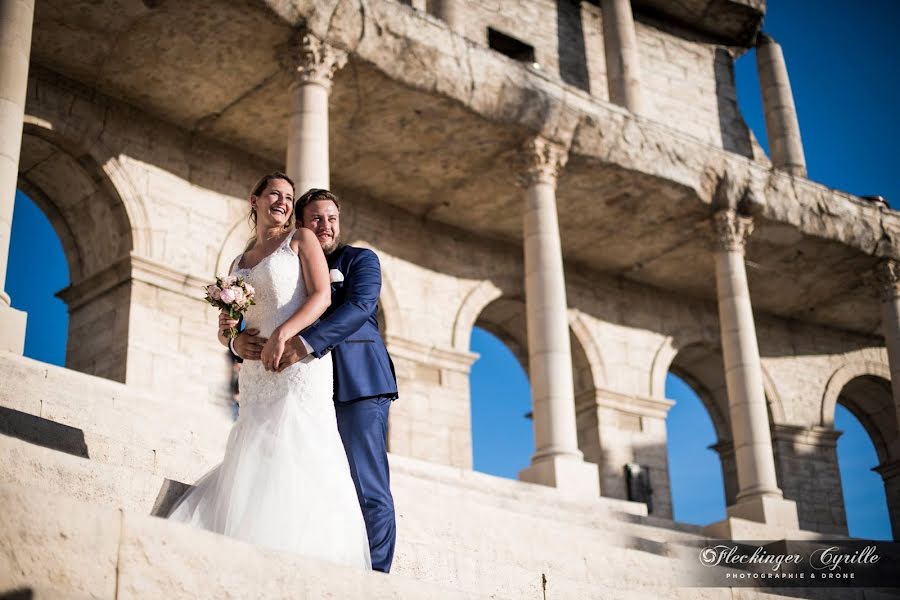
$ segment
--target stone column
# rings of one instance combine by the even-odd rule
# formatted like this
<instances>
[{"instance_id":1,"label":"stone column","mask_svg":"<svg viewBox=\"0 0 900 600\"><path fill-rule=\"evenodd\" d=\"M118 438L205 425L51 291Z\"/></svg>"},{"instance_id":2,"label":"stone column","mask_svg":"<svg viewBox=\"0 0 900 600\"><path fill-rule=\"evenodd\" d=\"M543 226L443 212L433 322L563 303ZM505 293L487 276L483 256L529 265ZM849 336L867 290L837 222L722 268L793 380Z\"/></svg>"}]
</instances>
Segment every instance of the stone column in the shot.
<instances>
[{"instance_id":1,"label":"stone column","mask_svg":"<svg viewBox=\"0 0 900 600\"><path fill-rule=\"evenodd\" d=\"M584 462L582 452L578 449L573 378L564 272L556 203L556 186L558 171L567 159L564 148L537 136L526 143L525 154L526 163L522 179L527 189L524 210L524 255L526 306L530 381L532 392L533 420L536 450L529 467L518 474L521 480L553 486L572 494L588 497L599 496L599 478L597 465Z\"/></svg>"},{"instance_id":2,"label":"stone column","mask_svg":"<svg viewBox=\"0 0 900 600\"><path fill-rule=\"evenodd\" d=\"M21 354L24 348L26 313L11 308L11 300L5 289L5 284L21 147L34 9L34 0L4 0L0 5L0 105L0 197L0 351L9 351Z\"/></svg>"},{"instance_id":3,"label":"stone column","mask_svg":"<svg viewBox=\"0 0 900 600\"><path fill-rule=\"evenodd\" d=\"M894 460L880 464L873 469L881 475L884 483L889 516L892 529L892 536L895 541L900 541L900 460Z\"/></svg>"},{"instance_id":4,"label":"stone column","mask_svg":"<svg viewBox=\"0 0 900 600\"><path fill-rule=\"evenodd\" d=\"M891 385L898 431L900 431L900 263L893 260L885 259L878 264L874 273L880 289L881 297L882 331L885 339L891 376ZM900 457L900 440L891 449L891 456Z\"/></svg>"},{"instance_id":5,"label":"stone column","mask_svg":"<svg viewBox=\"0 0 900 600\"><path fill-rule=\"evenodd\" d=\"M452 31L464 35L465 28L464 21L464 0L434 0L435 14L449 25Z\"/></svg>"},{"instance_id":6,"label":"stone column","mask_svg":"<svg viewBox=\"0 0 900 600\"><path fill-rule=\"evenodd\" d=\"M300 38L298 63L296 67L296 78L290 89L291 107L286 162L286 173L294 180L298 196L311 188L330 188L329 146L329 97L334 72L347 62L347 54L328 45L308 33L304 33Z\"/></svg>"},{"instance_id":7,"label":"stone column","mask_svg":"<svg viewBox=\"0 0 900 600\"><path fill-rule=\"evenodd\" d=\"M797 176L806 176L806 166L799 125L790 83L781 47L768 35L759 33L756 49L757 64L763 103L766 130L772 162L778 168Z\"/></svg>"},{"instance_id":8,"label":"stone column","mask_svg":"<svg viewBox=\"0 0 900 600\"><path fill-rule=\"evenodd\" d=\"M766 523L784 529L798 529L796 506L792 501L785 500L777 484L773 449L763 385L762 372L744 260L745 240L752 230L752 219L739 215L735 210L726 209L716 212L713 219L715 234L715 249L714 253L721 338L729 404L729 412L738 478L738 491L735 504L728 506L728 516Z\"/></svg>"},{"instance_id":9,"label":"stone column","mask_svg":"<svg viewBox=\"0 0 900 600\"><path fill-rule=\"evenodd\" d=\"M644 112L644 107L640 81L640 69L638 48L630 0L601 0L601 6L609 98L611 102L622 106L635 113L640 114Z\"/></svg>"},{"instance_id":10,"label":"stone column","mask_svg":"<svg viewBox=\"0 0 900 600\"><path fill-rule=\"evenodd\" d=\"M722 474L726 506L734 504L738 493L737 474L733 443L729 440L721 440L716 443L709 446L708 448L716 452L720 460L720 466Z\"/></svg>"}]
</instances>

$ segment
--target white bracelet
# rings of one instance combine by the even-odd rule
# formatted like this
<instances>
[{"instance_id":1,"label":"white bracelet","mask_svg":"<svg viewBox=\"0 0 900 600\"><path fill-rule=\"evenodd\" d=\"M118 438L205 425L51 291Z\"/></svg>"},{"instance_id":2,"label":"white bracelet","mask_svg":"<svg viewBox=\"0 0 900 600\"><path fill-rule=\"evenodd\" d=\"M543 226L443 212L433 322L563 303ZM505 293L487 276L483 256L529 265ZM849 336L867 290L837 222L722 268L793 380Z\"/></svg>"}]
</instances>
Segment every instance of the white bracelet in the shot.
<instances>
[{"instance_id":1,"label":"white bracelet","mask_svg":"<svg viewBox=\"0 0 900 600\"><path fill-rule=\"evenodd\" d=\"M237 336L233 337L235 338L230 338L229 341L228 345L230 350L233 355L239 358L241 358L236 351L234 347L234 344Z\"/></svg>"}]
</instances>

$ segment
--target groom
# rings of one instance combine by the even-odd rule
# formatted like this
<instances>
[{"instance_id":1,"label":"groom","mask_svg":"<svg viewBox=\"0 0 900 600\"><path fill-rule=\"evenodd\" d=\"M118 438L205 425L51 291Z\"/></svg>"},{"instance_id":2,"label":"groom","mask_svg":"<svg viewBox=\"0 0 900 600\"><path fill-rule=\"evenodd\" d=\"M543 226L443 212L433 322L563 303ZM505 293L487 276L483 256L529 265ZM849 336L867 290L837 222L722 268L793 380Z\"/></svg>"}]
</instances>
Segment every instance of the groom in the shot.
<instances>
[{"instance_id":1,"label":"groom","mask_svg":"<svg viewBox=\"0 0 900 600\"><path fill-rule=\"evenodd\" d=\"M388 572L392 562L396 536L394 507L389 485L389 469L386 451L387 425L391 401L398 397L394 368L379 332L376 318L381 282L380 264L376 254L368 249L339 245L340 225L340 201L328 190L313 188L302 195L295 203L295 214L299 225L315 232L326 256L331 275L332 303L317 323L306 329L287 346L281 360L279 371L311 354L317 359L332 351L334 374L334 397L338 428L342 439L367 528L373 570ZM250 329L240 334L234 341L234 350L239 358L258 360L265 338L257 337L258 331Z\"/></svg>"}]
</instances>

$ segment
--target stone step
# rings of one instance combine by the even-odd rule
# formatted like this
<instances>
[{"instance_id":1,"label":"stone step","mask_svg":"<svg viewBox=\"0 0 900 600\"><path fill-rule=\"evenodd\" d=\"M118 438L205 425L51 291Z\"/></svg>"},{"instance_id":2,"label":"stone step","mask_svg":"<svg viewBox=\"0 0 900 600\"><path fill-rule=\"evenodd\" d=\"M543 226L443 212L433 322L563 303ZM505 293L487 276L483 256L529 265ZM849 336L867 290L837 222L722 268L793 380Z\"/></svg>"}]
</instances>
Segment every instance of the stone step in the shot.
<instances>
[{"instance_id":1,"label":"stone step","mask_svg":"<svg viewBox=\"0 0 900 600\"><path fill-rule=\"evenodd\" d=\"M0 389L0 432L96 461L130 468L175 481L193 482L222 459L230 421L210 424L209 413L165 404L143 392L122 384L4 353L0 355L0 379L16 382ZM564 498L554 489L393 455L391 461L395 485L401 484L406 475L416 480L416 486L450 484L454 489L469 490L483 502L497 503L510 509L579 521L598 519L608 520L611 512L631 515L630 519L639 521L646 513L646 505L609 498L601 498L588 502ZM670 529L699 534L699 529L664 521Z\"/></svg>"},{"instance_id":2,"label":"stone step","mask_svg":"<svg viewBox=\"0 0 900 600\"><path fill-rule=\"evenodd\" d=\"M117 599L178 598L244 599L249 598L356 598L377 599L428 598L443 599L488 598L477 593L463 592L396 574L390 575L342 567L325 562L263 549L189 526L16 485L0 484L0 597L33 597Z\"/></svg>"},{"instance_id":3,"label":"stone step","mask_svg":"<svg viewBox=\"0 0 900 600\"><path fill-rule=\"evenodd\" d=\"M645 505L607 498L587 500L564 497L558 490L398 456L391 456L392 482L398 513L398 550L394 569L396 574L464 592L467 598L486 594L496 598L603 597L688 598L675 585L679 563L672 558L688 550L685 545L704 540L697 528L646 515ZM179 471L192 474L191 481L220 459L223 451L193 444L201 437L191 434L188 440L177 432L183 422L160 419L152 399L130 394L130 387L101 380L100 388L109 383L116 395L85 393L97 378L54 368L26 359L0 359L0 373L10 365L32 369L47 368L47 378L65 379L79 388L52 400L66 410L41 414L48 387L20 385L14 395L0 390L0 433L15 429L16 437L0 434L0 482L62 498L69 497L99 508L106 507L145 516L159 510L183 491L184 485L165 475ZM154 462L122 460L133 433L142 445L159 447ZM122 443L122 454L91 452L87 446L102 437ZM23 407L30 398L40 400L37 415L9 408L14 401ZM702 598L732 598L730 590L702 590ZM52 597L53 584L35 580L33 591ZM751 598L743 590L733 590L738 596ZM143 419L152 424L143 430L139 425Z\"/></svg>"},{"instance_id":4,"label":"stone step","mask_svg":"<svg viewBox=\"0 0 900 600\"><path fill-rule=\"evenodd\" d=\"M392 489L401 491L407 484L416 488L417 493L426 492L436 497L447 497L448 506L474 504L497 508L507 512L518 513L591 528L613 528L617 531L644 532L650 539L664 541L695 542L704 538L701 527L648 516L644 504L604 497L589 500L567 497L550 487L512 480L405 457L391 456Z\"/></svg>"},{"instance_id":5,"label":"stone step","mask_svg":"<svg viewBox=\"0 0 900 600\"><path fill-rule=\"evenodd\" d=\"M454 540L459 547L477 539L476 550L490 544L506 547L522 532L536 532L550 529L572 531L573 536L583 531L610 544L635 546L659 552L658 544L695 541L700 536L621 520L621 514L613 510L602 511L604 505L601 501L590 515L581 515L570 505L592 507L589 503L562 502L551 494L537 501L515 488L532 485L511 481L495 481L489 476L472 477L469 473L459 472L457 480L468 479L468 485L460 486L445 472L454 470L427 464L394 459L404 466L394 470L392 486L397 505L398 528L409 522L410 539L440 539L443 545ZM168 509L170 502L184 491L186 485L142 470L90 460L48 448L9 436L0 435L0 481L30 486L100 504L128 509L144 514L157 514ZM527 546L551 547L559 537L543 540L529 539ZM485 523L490 524L489 532L503 532L498 536L487 538L478 531ZM491 493L499 488L510 488L507 495ZM532 490L537 497L547 495L547 489ZM439 476L437 480L426 477L428 473ZM474 484L481 480L483 488Z\"/></svg>"},{"instance_id":6,"label":"stone step","mask_svg":"<svg viewBox=\"0 0 900 600\"><path fill-rule=\"evenodd\" d=\"M553 515L530 515L519 510L510 510L506 504L493 505L479 502L468 489L461 494L449 485L416 487L416 479L402 475L394 493L397 506L399 547L396 565L399 572L438 583L459 586L466 582L500 582L494 592L508 591L514 580L519 587L514 590L513 597L534 589L536 573L554 574L575 581L588 581L587 563L590 556L600 556L616 548L647 553L669 553L669 545L647 539L635 525L610 519L606 528L556 520ZM184 490L184 486L155 475L120 466L100 463L39 446L8 436L0 436L0 482L36 488L60 497L67 496L96 505L120 508L140 514L159 513L168 493L176 497ZM515 573L516 577L485 578L480 569L495 573Z\"/></svg>"},{"instance_id":7,"label":"stone step","mask_svg":"<svg viewBox=\"0 0 900 600\"><path fill-rule=\"evenodd\" d=\"M0 354L0 432L54 446L59 450L105 462L136 468L175 480L194 481L221 458L233 419L224 407L179 405L161 400L145 390L7 353Z\"/></svg>"},{"instance_id":8,"label":"stone step","mask_svg":"<svg viewBox=\"0 0 900 600\"><path fill-rule=\"evenodd\" d=\"M420 562L417 569L397 568L390 576L340 567L327 563L267 550L181 524L17 485L0 484L0 586L0 597L12 597L13 592L29 598L366 598L431 598L440 599L473 598L554 600L571 598L676 599L769 599L782 598L863 599L884 597L855 590L792 590L784 595L747 589L712 588L696 589L678 587L672 583L672 561L634 551L609 549L592 560L589 579L578 581L556 573L499 565L487 557L452 551L428 553L432 563ZM449 573L443 586L429 581L440 568ZM403 551L422 555L424 550L413 544ZM401 551L397 563L405 564Z\"/></svg>"}]
</instances>

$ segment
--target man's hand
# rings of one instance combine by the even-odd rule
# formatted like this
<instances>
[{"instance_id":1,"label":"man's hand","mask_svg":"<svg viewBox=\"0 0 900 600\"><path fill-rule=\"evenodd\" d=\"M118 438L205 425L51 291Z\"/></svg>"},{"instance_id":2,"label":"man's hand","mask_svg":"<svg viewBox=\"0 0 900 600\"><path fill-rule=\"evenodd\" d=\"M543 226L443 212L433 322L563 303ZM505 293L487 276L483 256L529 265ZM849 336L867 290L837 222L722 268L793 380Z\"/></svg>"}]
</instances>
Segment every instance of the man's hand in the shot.
<instances>
[{"instance_id":1,"label":"man's hand","mask_svg":"<svg viewBox=\"0 0 900 600\"><path fill-rule=\"evenodd\" d=\"M282 371L288 367L306 357L308 353L303 343L297 336L294 336L285 343L284 350L277 368L278 373Z\"/></svg>"},{"instance_id":2,"label":"man's hand","mask_svg":"<svg viewBox=\"0 0 900 600\"><path fill-rule=\"evenodd\" d=\"M244 360L260 360L262 350L268 338L258 337L259 331L256 329L246 329L235 338L234 345L234 349L238 356Z\"/></svg>"},{"instance_id":3,"label":"man's hand","mask_svg":"<svg viewBox=\"0 0 900 600\"><path fill-rule=\"evenodd\" d=\"M258 337L259 330L255 329L248 329L243 332L239 333L235 339L233 345L235 351L240 358L244 360L260 360L262 349L268 339L262 337ZM219 320L218 328L220 333L227 338L227 333L229 329L238 327L239 321L230 317L227 312L221 311L219 314Z\"/></svg>"}]
</instances>

